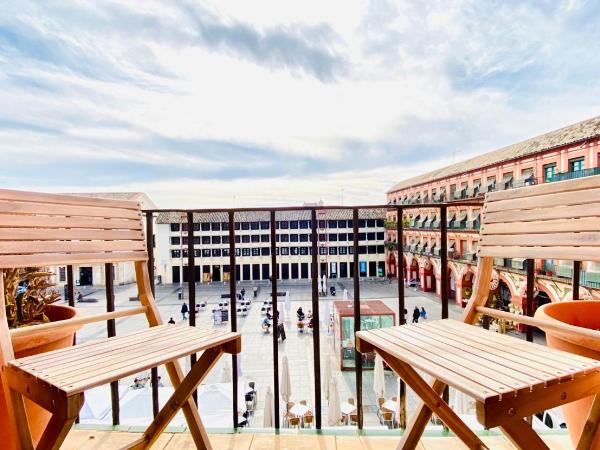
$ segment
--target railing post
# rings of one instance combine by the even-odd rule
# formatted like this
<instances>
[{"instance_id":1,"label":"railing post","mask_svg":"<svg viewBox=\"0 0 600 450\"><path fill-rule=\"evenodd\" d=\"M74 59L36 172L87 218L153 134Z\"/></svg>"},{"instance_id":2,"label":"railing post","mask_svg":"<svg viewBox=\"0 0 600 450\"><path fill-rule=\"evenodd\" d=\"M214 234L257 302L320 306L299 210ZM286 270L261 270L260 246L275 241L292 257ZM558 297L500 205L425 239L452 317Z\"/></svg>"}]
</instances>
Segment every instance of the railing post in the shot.
<instances>
[{"instance_id":1,"label":"railing post","mask_svg":"<svg viewBox=\"0 0 600 450\"><path fill-rule=\"evenodd\" d=\"M280 414L279 391L279 382L278 339L278 335L277 286L278 273L276 252L277 248L276 241L276 215L275 210L270 210L270 217L271 271L271 279L272 287L271 296L272 300L273 332L273 364L274 390L274 424L276 430L280 428Z\"/></svg>"},{"instance_id":2,"label":"railing post","mask_svg":"<svg viewBox=\"0 0 600 450\"><path fill-rule=\"evenodd\" d=\"M441 278L440 282L441 294L442 308L441 319L448 319L448 307L449 295L448 274L447 233L447 205L442 205L440 208L440 237L441 241L440 245L441 273Z\"/></svg>"},{"instance_id":3,"label":"railing post","mask_svg":"<svg viewBox=\"0 0 600 450\"><path fill-rule=\"evenodd\" d=\"M67 274L67 297L68 305L75 308L75 301L74 278L74 273L72 265L67 265L66 270Z\"/></svg>"},{"instance_id":4,"label":"railing post","mask_svg":"<svg viewBox=\"0 0 600 450\"><path fill-rule=\"evenodd\" d=\"M236 266L235 243L235 212L230 210L228 214L229 230L229 249L230 271L229 284L231 331L237 333L237 310L236 287ZM237 355L232 353L232 379L233 401L233 421L234 429L238 429L238 374Z\"/></svg>"},{"instance_id":5,"label":"railing post","mask_svg":"<svg viewBox=\"0 0 600 450\"><path fill-rule=\"evenodd\" d=\"M354 333L360 331L360 278L359 255L359 209L353 208L353 244L354 252L353 256L354 268L354 289L353 298L354 320ZM362 396L362 355L357 351L355 346L355 369L356 387L357 403L358 429L362 431L363 425Z\"/></svg>"},{"instance_id":6,"label":"railing post","mask_svg":"<svg viewBox=\"0 0 600 450\"><path fill-rule=\"evenodd\" d=\"M107 312L111 312L115 311L114 284L113 280L114 272L114 267L112 263L105 263L105 277L106 299L106 308ZM111 396L112 419L113 425L119 425L119 392L118 381L110 382ZM115 319L111 319L107 321L107 334L109 338L116 336L116 328Z\"/></svg>"},{"instance_id":7,"label":"railing post","mask_svg":"<svg viewBox=\"0 0 600 450\"><path fill-rule=\"evenodd\" d=\"M154 297L156 297L155 292L154 249L153 215L153 213L149 211L145 213L146 221L146 244L148 256L148 270L150 281L151 290ZM151 381L152 403L153 416L156 417L159 411L158 380L158 369L155 367L151 369Z\"/></svg>"},{"instance_id":8,"label":"railing post","mask_svg":"<svg viewBox=\"0 0 600 450\"><path fill-rule=\"evenodd\" d=\"M316 209L311 209L311 239L312 261L311 267L312 289L312 304L313 342L314 377L315 399L315 425L317 430L321 429L322 423L322 407L321 403L322 395L321 377L320 360L321 356L320 351L320 326L319 303L319 291L318 286L319 282L318 269L318 248L317 243L318 239L317 226L317 218ZM324 381L329 384L329 379Z\"/></svg>"},{"instance_id":9,"label":"railing post","mask_svg":"<svg viewBox=\"0 0 600 450\"><path fill-rule=\"evenodd\" d=\"M526 302L525 306L523 310L524 315L531 317L533 313L534 297L535 286L534 259L526 259ZM533 327L525 324L526 336L526 340L533 343Z\"/></svg>"},{"instance_id":10,"label":"railing post","mask_svg":"<svg viewBox=\"0 0 600 450\"><path fill-rule=\"evenodd\" d=\"M196 306L195 289L195 262L193 212L187 212L188 236L188 243L187 247L188 255L187 261L188 265L187 269L188 283L188 308L189 326L195 327L196 323L195 304ZM190 355L190 368L197 362L197 355L194 353ZM193 394L194 401L197 403L197 390L195 390Z\"/></svg>"},{"instance_id":11,"label":"railing post","mask_svg":"<svg viewBox=\"0 0 600 450\"><path fill-rule=\"evenodd\" d=\"M581 261L573 261L572 285L573 291L572 300L579 300L580 298L579 292L580 282Z\"/></svg>"},{"instance_id":12,"label":"railing post","mask_svg":"<svg viewBox=\"0 0 600 450\"><path fill-rule=\"evenodd\" d=\"M398 267L397 271L398 289L399 325L404 325L406 322L405 306L404 277L403 239L403 208L399 206L396 208L397 216L397 241ZM406 429L406 385L404 380L400 379L400 388L399 397L400 407L399 428Z\"/></svg>"}]
</instances>

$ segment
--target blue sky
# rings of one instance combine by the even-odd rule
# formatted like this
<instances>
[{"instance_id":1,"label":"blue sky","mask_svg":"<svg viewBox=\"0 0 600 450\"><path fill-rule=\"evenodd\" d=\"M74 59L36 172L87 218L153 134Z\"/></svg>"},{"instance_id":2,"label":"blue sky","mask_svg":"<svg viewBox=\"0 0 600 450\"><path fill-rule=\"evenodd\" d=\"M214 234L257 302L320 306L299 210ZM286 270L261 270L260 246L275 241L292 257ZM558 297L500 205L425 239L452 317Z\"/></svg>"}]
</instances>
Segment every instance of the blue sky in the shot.
<instances>
[{"instance_id":1,"label":"blue sky","mask_svg":"<svg viewBox=\"0 0 600 450\"><path fill-rule=\"evenodd\" d=\"M4 0L0 7L0 186L51 191L84 191L143 190L162 207L296 204L321 199L329 203L356 204L384 201L385 190L401 179L600 114L600 11L599 2L571 1L500 2L472 1L291 1L273 0L98 2L33 2Z\"/></svg>"}]
</instances>

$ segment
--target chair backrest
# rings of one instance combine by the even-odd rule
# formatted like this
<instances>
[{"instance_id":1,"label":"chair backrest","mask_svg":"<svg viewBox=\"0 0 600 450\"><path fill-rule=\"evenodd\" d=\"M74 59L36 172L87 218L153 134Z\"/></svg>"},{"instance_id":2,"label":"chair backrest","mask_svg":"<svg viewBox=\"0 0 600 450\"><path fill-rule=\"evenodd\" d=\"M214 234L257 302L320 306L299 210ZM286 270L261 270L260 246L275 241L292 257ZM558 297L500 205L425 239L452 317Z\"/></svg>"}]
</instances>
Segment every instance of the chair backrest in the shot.
<instances>
[{"instance_id":1,"label":"chair backrest","mask_svg":"<svg viewBox=\"0 0 600 450\"><path fill-rule=\"evenodd\" d=\"M482 257L497 257L535 259L556 259L567 260L600 261L600 176L589 177L537 185L486 194L482 217L478 255Z\"/></svg>"},{"instance_id":2,"label":"chair backrest","mask_svg":"<svg viewBox=\"0 0 600 450\"><path fill-rule=\"evenodd\" d=\"M105 263L131 261L144 261L148 259L140 203L130 201L17 191L0 189L0 269L21 267L46 266L87 263Z\"/></svg>"},{"instance_id":3,"label":"chair backrest","mask_svg":"<svg viewBox=\"0 0 600 450\"><path fill-rule=\"evenodd\" d=\"M384 411L382 415L384 421L391 421L393 418L393 412L389 411Z\"/></svg>"}]
</instances>

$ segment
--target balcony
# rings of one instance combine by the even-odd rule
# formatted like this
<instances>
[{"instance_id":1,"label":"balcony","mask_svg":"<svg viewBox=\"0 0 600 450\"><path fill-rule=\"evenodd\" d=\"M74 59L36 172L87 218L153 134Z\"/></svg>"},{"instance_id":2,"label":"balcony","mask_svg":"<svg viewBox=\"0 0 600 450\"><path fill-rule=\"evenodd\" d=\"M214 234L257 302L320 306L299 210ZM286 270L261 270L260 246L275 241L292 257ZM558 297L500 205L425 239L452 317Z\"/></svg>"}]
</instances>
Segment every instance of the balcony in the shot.
<instances>
[{"instance_id":1,"label":"balcony","mask_svg":"<svg viewBox=\"0 0 600 450\"><path fill-rule=\"evenodd\" d=\"M546 180L546 182L554 182L567 180L586 177L591 176L600 175L600 167L594 167L596 168L585 169L577 171L568 172L564 172L556 174Z\"/></svg>"}]
</instances>

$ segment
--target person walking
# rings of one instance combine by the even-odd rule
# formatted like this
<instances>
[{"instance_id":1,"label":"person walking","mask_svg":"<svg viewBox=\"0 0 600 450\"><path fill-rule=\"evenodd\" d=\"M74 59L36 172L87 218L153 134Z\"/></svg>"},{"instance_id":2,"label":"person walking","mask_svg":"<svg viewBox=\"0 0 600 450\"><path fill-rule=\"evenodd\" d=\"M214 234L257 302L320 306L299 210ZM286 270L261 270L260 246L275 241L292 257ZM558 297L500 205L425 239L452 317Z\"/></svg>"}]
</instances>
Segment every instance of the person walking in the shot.
<instances>
[{"instance_id":1,"label":"person walking","mask_svg":"<svg viewBox=\"0 0 600 450\"><path fill-rule=\"evenodd\" d=\"M413 323L418 323L420 315L420 312L418 307L416 305L413 311L412 322Z\"/></svg>"},{"instance_id":2,"label":"person walking","mask_svg":"<svg viewBox=\"0 0 600 450\"><path fill-rule=\"evenodd\" d=\"M184 301L182 304L181 310L182 318L183 320L187 320L187 316L188 310L189 312L188 306Z\"/></svg>"},{"instance_id":3,"label":"person walking","mask_svg":"<svg viewBox=\"0 0 600 450\"><path fill-rule=\"evenodd\" d=\"M427 318L427 313L424 307L421 307L420 316L422 319L426 320Z\"/></svg>"}]
</instances>

